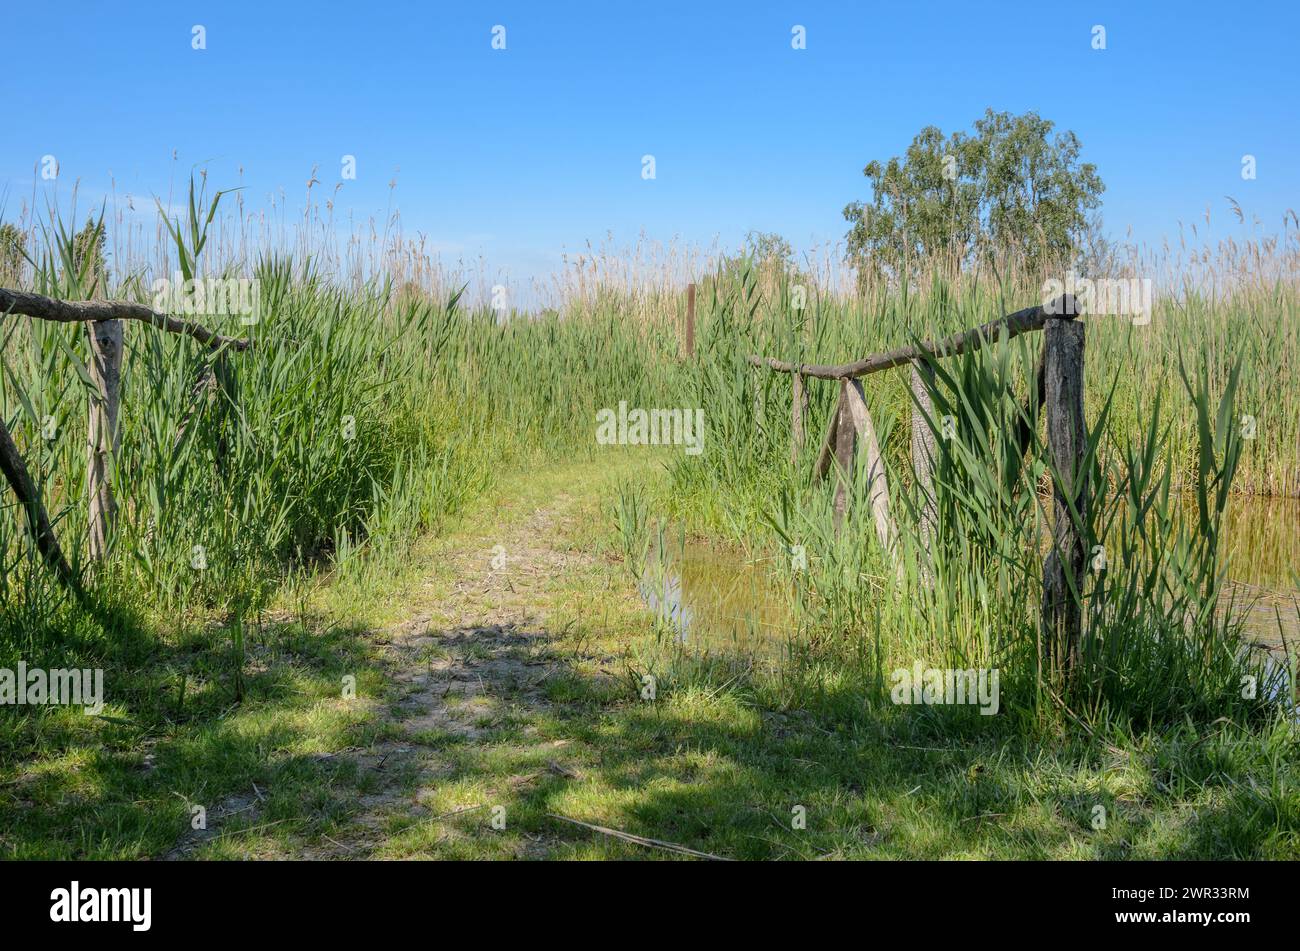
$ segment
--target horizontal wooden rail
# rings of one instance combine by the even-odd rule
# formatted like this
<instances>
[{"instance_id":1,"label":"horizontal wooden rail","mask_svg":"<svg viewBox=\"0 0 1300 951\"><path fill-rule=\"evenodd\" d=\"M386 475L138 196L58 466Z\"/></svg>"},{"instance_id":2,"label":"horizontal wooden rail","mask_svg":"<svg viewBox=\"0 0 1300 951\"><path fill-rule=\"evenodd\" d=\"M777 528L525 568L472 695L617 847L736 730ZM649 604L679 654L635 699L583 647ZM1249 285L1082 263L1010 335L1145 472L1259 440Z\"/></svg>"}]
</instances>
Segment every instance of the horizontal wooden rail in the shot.
<instances>
[{"instance_id":1,"label":"horizontal wooden rail","mask_svg":"<svg viewBox=\"0 0 1300 951\"><path fill-rule=\"evenodd\" d=\"M1076 310L1073 298L1066 296L1044 305L1027 308L969 330L956 333L937 342L925 341L921 343L871 355L852 363L837 365L796 364L755 355L748 357L751 364L784 373L797 373L803 376L831 380L855 378L910 363L926 355L947 356L978 349L986 342L996 340L1004 330L1008 339L1021 334L1042 329L1049 318L1073 319Z\"/></svg>"},{"instance_id":2,"label":"horizontal wooden rail","mask_svg":"<svg viewBox=\"0 0 1300 951\"><path fill-rule=\"evenodd\" d=\"M99 322L122 319L139 321L169 332L189 336L210 347L215 348L225 345L237 350L247 350L252 343L246 339L223 336L198 324L155 311L143 305L122 301L97 300L85 301L65 301L0 287L0 316L12 314L65 323L84 322Z\"/></svg>"}]
</instances>

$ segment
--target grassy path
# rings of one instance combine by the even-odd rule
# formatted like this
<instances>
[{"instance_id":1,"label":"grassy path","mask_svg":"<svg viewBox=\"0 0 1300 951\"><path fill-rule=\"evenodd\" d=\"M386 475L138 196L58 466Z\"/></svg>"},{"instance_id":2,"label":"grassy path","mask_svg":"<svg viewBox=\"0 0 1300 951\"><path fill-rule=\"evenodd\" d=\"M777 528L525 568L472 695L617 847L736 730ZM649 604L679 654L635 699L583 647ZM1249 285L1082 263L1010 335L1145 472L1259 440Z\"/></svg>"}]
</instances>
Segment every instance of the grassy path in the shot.
<instances>
[{"instance_id":1,"label":"grassy path","mask_svg":"<svg viewBox=\"0 0 1300 951\"><path fill-rule=\"evenodd\" d=\"M573 723L592 708L627 696L627 644L644 630L646 620L617 554L609 548L607 498L620 476L633 475L637 459L616 466L584 464L548 469L513 481L449 536L432 542L416 559L431 571L403 593L399 615L376 638L389 685L377 741L354 755L359 771L372 773L348 820L307 855L338 857L540 857L567 850L565 841L545 829L545 808L585 774L591 750L574 736Z\"/></svg>"},{"instance_id":2,"label":"grassy path","mask_svg":"<svg viewBox=\"0 0 1300 951\"><path fill-rule=\"evenodd\" d=\"M320 592L322 608L332 616L346 615L367 645L368 673L355 675L372 688L329 704L353 711L356 742L314 756L321 783L296 811L282 794L273 805L250 794L233 795L216 810L218 821L181 839L167 857L324 857L335 858L545 856L564 848L563 840L538 829L545 797L583 776L585 750L566 723L589 707L627 694L627 646L648 622L611 542L607 496L619 479L645 469L644 458L553 467L509 480L443 537L424 540L413 553L404 578L384 580L378 600L365 597L376 587L363 581Z\"/></svg>"},{"instance_id":3,"label":"grassy path","mask_svg":"<svg viewBox=\"0 0 1300 951\"><path fill-rule=\"evenodd\" d=\"M743 658L723 658L688 675L663 663L653 625L623 564L609 506L619 480L657 478L655 462L633 452L520 473L439 536L421 541L398 567L382 563L324 584L248 631L247 698L235 706L215 681L177 705L162 689L156 702L122 718L45 733L41 756L0 771L0 854L6 857L189 858L682 858L659 847L633 843L563 821L562 817L731 858L1028 858L1295 857L1300 817L1293 738L1241 741L1227 731L1099 742L1088 748L1021 738L1012 730L956 736L920 715L873 717L832 677L797 698L746 681ZM641 697L642 674L660 678L655 702ZM1106 809L1106 828L1092 827L1097 805ZM168 646L168 663L191 645Z\"/></svg>"}]
</instances>

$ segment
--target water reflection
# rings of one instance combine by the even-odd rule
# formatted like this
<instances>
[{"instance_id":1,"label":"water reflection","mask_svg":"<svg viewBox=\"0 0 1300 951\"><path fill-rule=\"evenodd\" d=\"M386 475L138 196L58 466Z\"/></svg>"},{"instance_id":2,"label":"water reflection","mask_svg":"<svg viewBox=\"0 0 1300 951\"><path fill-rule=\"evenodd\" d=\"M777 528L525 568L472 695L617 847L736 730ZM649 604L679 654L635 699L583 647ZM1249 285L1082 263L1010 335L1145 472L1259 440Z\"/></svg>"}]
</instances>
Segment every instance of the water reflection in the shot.
<instances>
[{"instance_id":1,"label":"water reflection","mask_svg":"<svg viewBox=\"0 0 1300 951\"><path fill-rule=\"evenodd\" d=\"M642 597L682 642L704 647L741 647L753 652L784 646L796 628L791 595L767 562L747 559L744 554L679 535L660 544L640 583ZM1223 599L1243 621L1248 636L1267 647L1280 647L1284 639L1294 647L1300 644L1300 499L1232 498L1224 519L1229 583Z\"/></svg>"},{"instance_id":2,"label":"water reflection","mask_svg":"<svg viewBox=\"0 0 1300 951\"><path fill-rule=\"evenodd\" d=\"M678 640L683 644L687 643L694 616L694 610L685 603L683 579L674 569L664 571L655 571L642 577L638 586L643 599L659 618L675 631Z\"/></svg>"},{"instance_id":3,"label":"water reflection","mask_svg":"<svg viewBox=\"0 0 1300 951\"><path fill-rule=\"evenodd\" d=\"M644 601L674 633L677 641L706 649L741 648L747 653L766 653L783 647L796 627L790 593L783 590L767 562L747 560L741 552L719 549L701 541L679 536L663 543L652 557L638 585Z\"/></svg>"},{"instance_id":4,"label":"water reflection","mask_svg":"<svg viewBox=\"0 0 1300 951\"><path fill-rule=\"evenodd\" d=\"M1300 570L1300 499L1282 499L1242 497L1231 499L1225 514L1224 534L1227 540L1231 576L1235 581L1265 590L1296 592Z\"/></svg>"},{"instance_id":5,"label":"water reflection","mask_svg":"<svg viewBox=\"0 0 1300 951\"><path fill-rule=\"evenodd\" d=\"M1284 638L1293 645L1300 644L1300 499L1232 498L1225 514L1224 532L1227 544L1229 586L1224 600L1232 600L1235 611L1242 618L1250 635L1270 645L1281 645Z\"/></svg>"}]
</instances>

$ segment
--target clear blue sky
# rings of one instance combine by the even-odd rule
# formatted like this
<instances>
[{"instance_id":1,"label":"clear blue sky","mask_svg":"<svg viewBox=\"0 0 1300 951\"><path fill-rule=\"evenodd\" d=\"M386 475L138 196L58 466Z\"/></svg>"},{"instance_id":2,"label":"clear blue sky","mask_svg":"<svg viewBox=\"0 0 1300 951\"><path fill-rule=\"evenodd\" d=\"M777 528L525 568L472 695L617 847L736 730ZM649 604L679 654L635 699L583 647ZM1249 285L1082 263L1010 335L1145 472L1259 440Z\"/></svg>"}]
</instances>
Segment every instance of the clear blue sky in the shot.
<instances>
[{"instance_id":1,"label":"clear blue sky","mask_svg":"<svg viewBox=\"0 0 1300 951\"><path fill-rule=\"evenodd\" d=\"M242 165L248 203L259 205L282 187L297 205L313 165L319 165L322 197L339 181L341 156L357 156L357 180L344 183L337 207L363 218L387 208L391 178L405 227L470 260L480 255L520 277L552 270L560 254L611 232L627 244L643 229L653 239L737 245L749 229L781 232L798 248L843 237L842 206L868 194L861 166L902 151L920 127L965 128L988 107L1016 112L1032 109L1077 133L1107 185L1103 209L1110 231L1154 242L1213 206L1219 234L1228 232L1226 194L1275 231L1286 207L1300 208L1300 81L1294 45L1300 33L1296 0L1209 4L1128 2L650 3L262 3L8 3L4 16L6 51L0 82L7 131L0 141L0 191L8 218L31 193L34 164L48 152L61 164L60 194L79 178L83 205L107 193L111 174L120 192L165 195L176 149L178 177L204 163L214 186L233 185ZM641 180L641 155L656 156L657 180ZM1242 181L1241 158L1256 155L1258 180ZM207 50L191 50L192 25L206 26ZM1094 24L1107 27L1107 50L1090 48ZM807 50L791 49L791 27L806 26ZM490 48L495 24L506 26L507 50Z\"/></svg>"}]
</instances>

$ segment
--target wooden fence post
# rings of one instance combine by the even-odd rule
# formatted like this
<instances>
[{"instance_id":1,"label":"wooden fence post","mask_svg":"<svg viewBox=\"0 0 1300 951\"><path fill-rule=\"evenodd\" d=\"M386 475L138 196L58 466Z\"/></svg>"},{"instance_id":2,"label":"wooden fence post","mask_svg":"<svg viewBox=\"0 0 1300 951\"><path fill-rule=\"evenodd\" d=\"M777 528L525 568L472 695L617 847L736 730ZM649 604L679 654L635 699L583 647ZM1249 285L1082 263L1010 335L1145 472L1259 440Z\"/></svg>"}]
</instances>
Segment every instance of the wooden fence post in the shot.
<instances>
[{"instance_id":1,"label":"wooden fence post","mask_svg":"<svg viewBox=\"0 0 1300 951\"><path fill-rule=\"evenodd\" d=\"M836 410L836 423L834 429L834 454L837 480L833 506L833 519L834 529L837 535L848 507L848 497L854 472L856 435L848 405L849 379L841 379L840 394Z\"/></svg>"},{"instance_id":2,"label":"wooden fence post","mask_svg":"<svg viewBox=\"0 0 1300 951\"><path fill-rule=\"evenodd\" d=\"M835 454L838 430L840 406L841 401L837 400L835 408L830 419L828 429L821 443L818 455L813 470L813 483L819 482L830 473Z\"/></svg>"},{"instance_id":3,"label":"wooden fence post","mask_svg":"<svg viewBox=\"0 0 1300 951\"><path fill-rule=\"evenodd\" d=\"M694 357L695 343L695 316L696 284L693 282L687 285L687 308L685 334L685 344L686 354L688 358Z\"/></svg>"},{"instance_id":4,"label":"wooden fence post","mask_svg":"<svg viewBox=\"0 0 1300 951\"><path fill-rule=\"evenodd\" d=\"M917 528L921 554L923 558L930 552L936 528L937 515L933 479L933 472L937 450L933 427L934 413L930 390L934 383L933 367L921 360L913 362L911 372L911 386L913 397L911 420L911 454L919 512ZM934 576L932 563L924 562L919 566L923 583L928 587L933 585Z\"/></svg>"},{"instance_id":5,"label":"wooden fence post","mask_svg":"<svg viewBox=\"0 0 1300 951\"><path fill-rule=\"evenodd\" d=\"M78 580L64 556L38 491L4 422L0 416L0 471L6 478L23 508L31 535L42 558L64 585L76 592L79 588Z\"/></svg>"},{"instance_id":6,"label":"wooden fence post","mask_svg":"<svg viewBox=\"0 0 1300 951\"><path fill-rule=\"evenodd\" d=\"M1051 458L1057 477L1053 480L1054 514L1052 549L1044 563L1041 626L1043 647L1049 672L1059 671L1068 677L1077 665L1081 648L1082 624L1082 592L1085 575L1088 484L1084 463L1087 447L1087 433L1083 402L1085 326L1080 322L1067 317L1047 320L1045 332L1043 368L1047 438Z\"/></svg>"},{"instance_id":7,"label":"wooden fence post","mask_svg":"<svg viewBox=\"0 0 1300 951\"><path fill-rule=\"evenodd\" d=\"M889 492L885 466L877 438L866 403L862 384L858 379L851 379L843 391L846 401L848 421L865 454L865 463L868 501L871 508L879 542L886 552L893 553L896 536L889 508Z\"/></svg>"},{"instance_id":8,"label":"wooden fence post","mask_svg":"<svg viewBox=\"0 0 1300 951\"><path fill-rule=\"evenodd\" d=\"M247 351L253 344L249 339L226 337L195 323L135 303L110 300L66 301L0 286L0 318L21 315L61 323L86 323L91 352L88 373L93 389L88 418L88 469L89 547L91 559L103 559L112 535L115 507L111 484L112 470L120 439L118 421L124 320L139 321L166 332L188 336L209 347ZM86 595L61 549L37 489L9 432L0 418L0 471L21 503L38 552L55 573L79 597ZM230 398L234 386L233 375L226 366L226 354L220 353L216 363L217 380ZM219 446L218 465L225 451ZM181 438L188 421L182 421Z\"/></svg>"},{"instance_id":9,"label":"wooden fence post","mask_svg":"<svg viewBox=\"0 0 1300 951\"><path fill-rule=\"evenodd\" d=\"M792 374L792 406L791 429L792 433L791 464L797 464L799 456L804 444L804 419L808 406L808 397L802 376L795 370Z\"/></svg>"},{"instance_id":10,"label":"wooden fence post","mask_svg":"<svg viewBox=\"0 0 1300 951\"><path fill-rule=\"evenodd\" d=\"M111 483L111 469L119 447L118 425L123 329L122 320L92 322L88 327L92 358L88 370L97 392L91 395L89 411L88 443L89 537L89 555L92 560L101 560L106 554L115 518L115 503Z\"/></svg>"}]
</instances>

